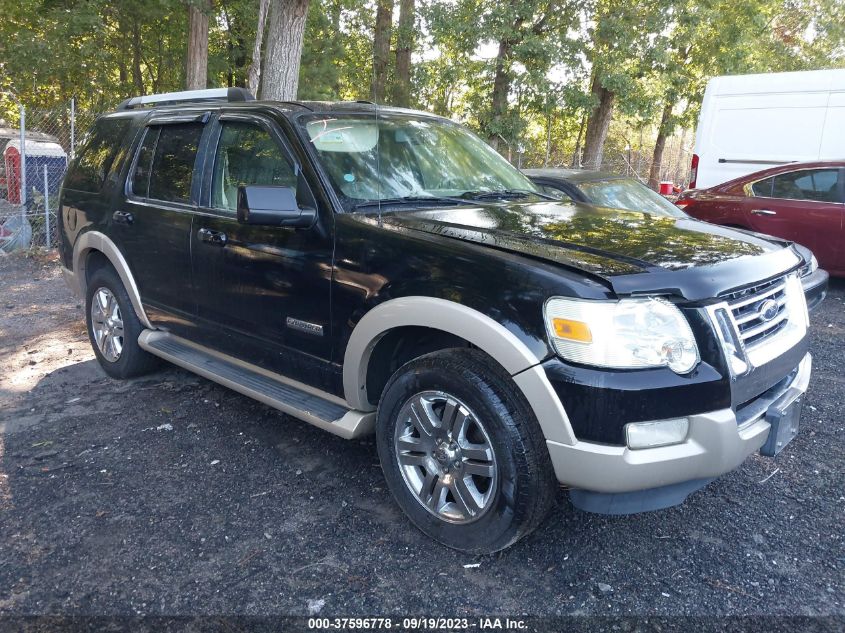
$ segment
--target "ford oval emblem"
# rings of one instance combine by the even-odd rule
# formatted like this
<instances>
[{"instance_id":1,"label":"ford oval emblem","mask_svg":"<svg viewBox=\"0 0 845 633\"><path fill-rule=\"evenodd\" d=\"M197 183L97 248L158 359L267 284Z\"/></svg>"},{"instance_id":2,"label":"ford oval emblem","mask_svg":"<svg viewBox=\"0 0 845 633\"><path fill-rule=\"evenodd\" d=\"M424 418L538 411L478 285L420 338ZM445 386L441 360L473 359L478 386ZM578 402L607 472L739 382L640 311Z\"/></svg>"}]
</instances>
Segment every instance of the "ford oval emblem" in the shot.
<instances>
[{"instance_id":1,"label":"ford oval emblem","mask_svg":"<svg viewBox=\"0 0 845 633\"><path fill-rule=\"evenodd\" d=\"M765 322L771 321L773 319L777 316L779 309L779 304L774 299L767 299L760 305L758 313L761 320Z\"/></svg>"}]
</instances>

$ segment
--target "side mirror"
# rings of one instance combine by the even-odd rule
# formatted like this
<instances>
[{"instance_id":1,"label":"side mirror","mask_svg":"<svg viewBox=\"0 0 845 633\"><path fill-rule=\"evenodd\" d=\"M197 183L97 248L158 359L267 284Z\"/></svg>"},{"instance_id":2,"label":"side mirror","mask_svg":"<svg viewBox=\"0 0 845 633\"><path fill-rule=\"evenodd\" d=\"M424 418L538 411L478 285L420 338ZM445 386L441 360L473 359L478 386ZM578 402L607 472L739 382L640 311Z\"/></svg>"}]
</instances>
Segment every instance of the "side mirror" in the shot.
<instances>
[{"instance_id":1,"label":"side mirror","mask_svg":"<svg viewBox=\"0 0 845 633\"><path fill-rule=\"evenodd\" d=\"M299 206L296 199L296 189L279 186L251 185L243 185L238 188L237 218L240 223L253 225L276 226L299 228L310 228L316 220L317 214L316 209Z\"/></svg>"}]
</instances>

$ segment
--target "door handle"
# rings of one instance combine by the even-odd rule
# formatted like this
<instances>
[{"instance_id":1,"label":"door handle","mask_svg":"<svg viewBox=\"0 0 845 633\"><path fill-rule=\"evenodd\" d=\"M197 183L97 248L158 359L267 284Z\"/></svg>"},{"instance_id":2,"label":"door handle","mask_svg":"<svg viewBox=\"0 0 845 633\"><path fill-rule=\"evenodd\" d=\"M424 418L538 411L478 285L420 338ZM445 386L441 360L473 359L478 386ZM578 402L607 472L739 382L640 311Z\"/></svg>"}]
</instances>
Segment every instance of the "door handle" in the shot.
<instances>
[{"instance_id":1,"label":"door handle","mask_svg":"<svg viewBox=\"0 0 845 633\"><path fill-rule=\"evenodd\" d=\"M227 242L227 235L223 232L204 228L198 229L197 236L202 242L217 246L225 246Z\"/></svg>"},{"instance_id":2,"label":"door handle","mask_svg":"<svg viewBox=\"0 0 845 633\"><path fill-rule=\"evenodd\" d=\"M113 221L118 224L126 225L130 225L134 222L134 217L132 213L128 212L120 211L115 211L112 216Z\"/></svg>"},{"instance_id":3,"label":"door handle","mask_svg":"<svg viewBox=\"0 0 845 633\"><path fill-rule=\"evenodd\" d=\"M755 209L751 211L752 214L764 216L773 216L777 215L777 212L772 210L766 209Z\"/></svg>"}]
</instances>

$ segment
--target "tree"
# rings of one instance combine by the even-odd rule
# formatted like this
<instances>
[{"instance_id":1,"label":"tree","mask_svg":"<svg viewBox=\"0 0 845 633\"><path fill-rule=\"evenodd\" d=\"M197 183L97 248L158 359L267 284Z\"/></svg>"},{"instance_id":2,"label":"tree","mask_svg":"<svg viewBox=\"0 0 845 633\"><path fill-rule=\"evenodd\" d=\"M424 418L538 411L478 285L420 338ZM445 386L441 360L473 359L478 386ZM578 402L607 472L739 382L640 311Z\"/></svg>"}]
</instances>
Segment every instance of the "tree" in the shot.
<instances>
[{"instance_id":1,"label":"tree","mask_svg":"<svg viewBox=\"0 0 845 633\"><path fill-rule=\"evenodd\" d=\"M380 103L384 100L387 80L394 5L393 0L378 0L373 40L373 74L371 90L373 102Z\"/></svg>"},{"instance_id":2,"label":"tree","mask_svg":"<svg viewBox=\"0 0 845 633\"><path fill-rule=\"evenodd\" d=\"M508 153L525 144L527 165L578 163L589 123L588 156L599 146L606 157L639 137L640 155L653 151L652 182L665 175L669 147L676 163L681 153L671 141L676 129L688 130L695 120L705 85L715 75L845 66L845 4L840 0L513 0L497 3L486 0L383 0L380 20L375 0L17 0L6 3L0 26L0 90L10 90L30 108L32 126L38 126L36 109L52 109L52 121L67 114L69 98L75 97L78 111L102 112L131 95L185 89L188 68L186 52L193 27L187 3L204 8L208 23L207 72L196 74L211 86L265 84L264 96L311 99L385 99L404 105L411 103L463 121ZM14 126L16 111L9 99L0 104L0 115ZM262 4L266 29L259 28ZM381 86L373 86L374 72Z\"/></svg>"},{"instance_id":3,"label":"tree","mask_svg":"<svg viewBox=\"0 0 845 633\"><path fill-rule=\"evenodd\" d=\"M584 149L583 166L588 169L599 169L602 163L604 146L613 115L613 111L616 99L616 93L604 86L601 73L598 69L593 72L590 93L593 99L593 104L588 117L584 141Z\"/></svg>"},{"instance_id":4,"label":"tree","mask_svg":"<svg viewBox=\"0 0 845 633\"><path fill-rule=\"evenodd\" d=\"M258 17L257 26L252 53L252 60L248 72L248 88L253 95L258 94L259 84L261 73L261 54L265 28L266 18L268 10L269 0L259 0Z\"/></svg>"},{"instance_id":5,"label":"tree","mask_svg":"<svg viewBox=\"0 0 845 633\"><path fill-rule=\"evenodd\" d=\"M479 41L496 48L496 55L486 63L482 77L466 79L479 128L493 147L498 147L503 138L509 145L516 141L521 129L519 117L509 103L517 77L524 92L536 92L549 86L547 75L553 65L565 60L569 62L578 43L567 35L576 25L579 3L574 0L517 0L495 4L479 0L458 0L454 4L445 2L431 11L431 25L435 43L470 59L475 56ZM473 68L474 64L463 64L467 72Z\"/></svg>"},{"instance_id":6,"label":"tree","mask_svg":"<svg viewBox=\"0 0 845 633\"><path fill-rule=\"evenodd\" d=\"M843 42L841 35L828 40L823 16L835 16L835 3L825 7L828 0L821 0L821 4L795 5L787 8L770 0L677 0L672 6L670 25L656 42L656 46L663 50L663 57L657 57L650 80L657 88L657 102L662 105L649 176L649 185L656 188L662 175L663 158L666 142L680 122L688 124L694 121L707 79L713 75L738 74L787 69L819 68L835 58L837 42ZM803 35L812 23L817 35L812 47L807 48ZM829 24L842 24L835 17Z\"/></svg>"},{"instance_id":7,"label":"tree","mask_svg":"<svg viewBox=\"0 0 845 633\"><path fill-rule=\"evenodd\" d=\"M261 91L262 98L272 100L295 100L297 95L304 33L310 0L272 0L269 13L267 42Z\"/></svg>"},{"instance_id":8,"label":"tree","mask_svg":"<svg viewBox=\"0 0 845 633\"><path fill-rule=\"evenodd\" d=\"M664 31L669 20L670 8L675 0L597 0L594 13L587 55L591 68L590 93L592 101L585 132L583 165L590 169L599 169L602 163L605 143L613 116L614 109L619 101L626 105L642 93L642 81L654 64L656 56L663 54L661 48L653 45ZM638 103L648 110L654 105L650 103Z\"/></svg>"},{"instance_id":9,"label":"tree","mask_svg":"<svg viewBox=\"0 0 845 633\"><path fill-rule=\"evenodd\" d=\"M188 30L186 64L186 86L187 90L203 89L207 87L208 69L208 58L209 14L211 10L211 0L190 0L188 4Z\"/></svg>"},{"instance_id":10,"label":"tree","mask_svg":"<svg viewBox=\"0 0 845 633\"><path fill-rule=\"evenodd\" d=\"M565 41L554 37L574 25L575 5L559 0L524 0L500 7L501 13L491 16L490 24L497 36L498 48L494 66L488 136L491 146L498 148L499 140L506 137L514 139L516 131L512 123L508 123L509 98L514 78L514 65L519 64L526 68L526 75L533 75L533 83L539 83L548 88L545 76L554 59L558 59Z\"/></svg>"},{"instance_id":11,"label":"tree","mask_svg":"<svg viewBox=\"0 0 845 633\"><path fill-rule=\"evenodd\" d=\"M409 107L411 100L411 59L415 38L415 0L400 0L399 18L396 42L396 65L393 102L395 106Z\"/></svg>"}]
</instances>

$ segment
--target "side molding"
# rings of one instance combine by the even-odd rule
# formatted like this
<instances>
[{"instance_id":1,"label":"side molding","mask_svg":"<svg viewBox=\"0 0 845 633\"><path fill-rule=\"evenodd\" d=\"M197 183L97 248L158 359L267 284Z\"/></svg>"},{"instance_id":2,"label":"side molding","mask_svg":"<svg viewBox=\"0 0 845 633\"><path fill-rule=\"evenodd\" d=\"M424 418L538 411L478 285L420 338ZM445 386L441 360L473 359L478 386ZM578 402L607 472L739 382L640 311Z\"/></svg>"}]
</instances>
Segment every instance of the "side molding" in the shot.
<instances>
[{"instance_id":1,"label":"side molding","mask_svg":"<svg viewBox=\"0 0 845 633\"><path fill-rule=\"evenodd\" d=\"M103 233L96 231L89 231L79 236L74 246L73 261L73 274L79 287L80 294L84 294L86 275L85 267L88 253L93 250L100 251L105 255L117 272L126 289L138 318L145 327L151 329L153 328L143 308L139 292L133 276L125 259L115 244Z\"/></svg>"},{"instance_id":2,"label":"side molding","mask_svg":"<svg viewBox=\"0 0 845 633\"><path fill-rule=\"evenodd\" d=\"M372 351L384 335L394 328L408 326L420 326L444 331L465 339L492 357L512 376L534 411L546 438L564 444L575 444L575 437L565 411L542 368L536 366L543 360L530 351L515 335L493 319L473 309L458 303L433 297L413 296L390 300L374 308L363 317L353 331L344 356L343 373L344 394L349 407L361 411L372 411L376 408L369 402L366 387L367 371Z\"/></svg>"}]
</instances>

